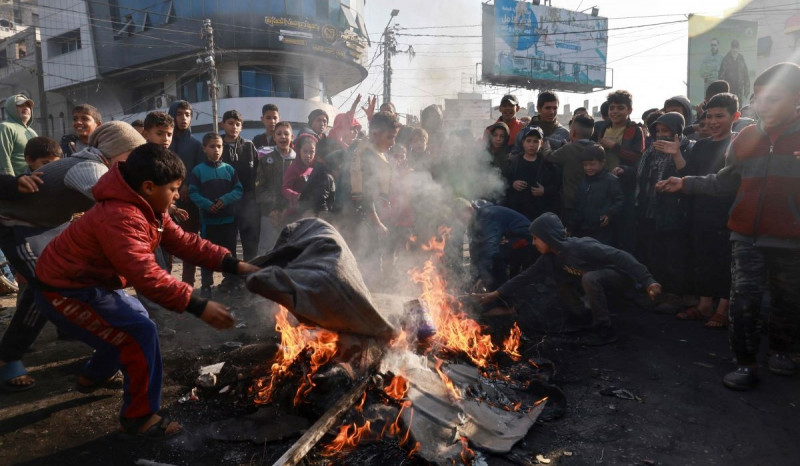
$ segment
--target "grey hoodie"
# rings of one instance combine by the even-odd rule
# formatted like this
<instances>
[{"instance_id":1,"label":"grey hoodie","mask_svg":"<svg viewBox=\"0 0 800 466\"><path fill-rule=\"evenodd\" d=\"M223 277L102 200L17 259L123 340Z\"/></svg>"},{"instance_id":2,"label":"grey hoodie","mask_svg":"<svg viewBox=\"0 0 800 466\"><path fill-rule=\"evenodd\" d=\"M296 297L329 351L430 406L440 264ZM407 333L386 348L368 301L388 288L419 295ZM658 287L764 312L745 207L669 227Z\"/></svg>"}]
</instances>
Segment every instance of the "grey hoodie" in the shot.
<instances>
[{"instance_id":1,"label":"grey hoodie","mask_svg":"<svg viewBox=\"0 0 800 466\"><path fill-rule=\"evenodd\" d=\"M574 276L582 276L584 273L604 269L614 270L631 279L637 286L646 287L656 282L645 266L628 253L606 245L590 237L577 238L567 237L565 228L558 216L548 212L540 216L532 222L529 229L532 235L542 240L553 250L549 253L544 254L532 265L524 271L504 284L497 290L502 298L510 298L514 293L527 286L544 278L547 273L558 270Z\"/></svg>"},{"instance_id":2,"label":"grey hoodie","mask_svg":"<svg viewBox=\"0 0 800 466\"><path fill-rule=\"evenodd\" d=\"M693 117L693 113L690 101L687 97L680 95L674 96L666 100L664 104L664 107L671 103L676 103L682 106L684 110L685 122L685 127L688 127L692 125L694 121Z\"/></svg>"}]
</instances>

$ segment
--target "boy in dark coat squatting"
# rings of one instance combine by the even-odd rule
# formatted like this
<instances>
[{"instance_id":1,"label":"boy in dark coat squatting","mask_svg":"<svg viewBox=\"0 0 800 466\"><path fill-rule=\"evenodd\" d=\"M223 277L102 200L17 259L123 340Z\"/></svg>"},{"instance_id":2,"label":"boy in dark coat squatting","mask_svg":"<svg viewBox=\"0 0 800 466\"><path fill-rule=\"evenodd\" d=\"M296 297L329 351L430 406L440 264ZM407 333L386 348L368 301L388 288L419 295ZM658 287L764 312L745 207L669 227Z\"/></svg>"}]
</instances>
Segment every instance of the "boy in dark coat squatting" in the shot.
<instances>
[{"instance_id":1,"label":"boy in dark coat squatting","mask_svg":"<svg viewBox=\"0 0 800 466\"><path fill-rule=\"evenodd\" d=\"M558 217L552 213L544 213L530 224L530 231L534 245L542 256L530 267L492 292L473 295L483 304L498 300L512 302L515 294L531 283L543 280L548 273L561 273L555 277L557 281L571 281L570 277L580 277L581 284L589 301L592 317L592 326L583 344L591 346L599 346L614 342L617 338L611 325L608 304L609 296L620 295L627 289L634 286L645 288L651 300L661 293L661 287L643 265L638 262L628 253L603 244L592 238L575 238L566 236L565 228Z\"/></svg>"}]
</instances>

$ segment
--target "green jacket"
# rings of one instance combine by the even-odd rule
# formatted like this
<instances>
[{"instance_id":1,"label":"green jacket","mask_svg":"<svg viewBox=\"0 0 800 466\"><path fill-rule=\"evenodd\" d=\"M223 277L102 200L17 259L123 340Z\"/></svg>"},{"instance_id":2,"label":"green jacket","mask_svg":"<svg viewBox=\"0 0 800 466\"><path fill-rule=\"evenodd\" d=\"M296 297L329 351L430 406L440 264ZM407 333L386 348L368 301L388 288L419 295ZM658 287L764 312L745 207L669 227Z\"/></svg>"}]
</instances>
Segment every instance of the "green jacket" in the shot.
<instances>
[{"instance_id":1,"label":"green jacket","mask_svg":"<svg viewBox=\"0 0 800 466\"><path fill-rule=\"evenodd\" d=\"M5 104L6 121L0 124L0 174L20 175L28 168L24 158L24 150L28 140L38 135L29 125L33 118L32 116L27 125L23 124L19 116L15 102L18 95L12 95L6 99Z\"/></svg>"}]
</instances>

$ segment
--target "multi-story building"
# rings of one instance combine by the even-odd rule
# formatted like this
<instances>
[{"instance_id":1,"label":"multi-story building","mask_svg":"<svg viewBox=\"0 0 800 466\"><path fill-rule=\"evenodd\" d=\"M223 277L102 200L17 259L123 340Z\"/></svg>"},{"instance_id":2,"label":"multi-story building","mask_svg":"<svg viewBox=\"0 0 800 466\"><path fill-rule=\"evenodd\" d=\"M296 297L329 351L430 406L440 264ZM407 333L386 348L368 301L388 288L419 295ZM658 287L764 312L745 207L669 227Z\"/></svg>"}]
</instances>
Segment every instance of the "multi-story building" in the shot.
<instances>
[{"instance_id":1,"label":"multi-story building","mask_svg":"<svg viewBox=\"0 0 800 466\"><path fill-rule=\"evenodd\" d=\"M229 109L238 109L246 118L244 136L251 137L264 129L260 122L261 108L266 102L278 104L283 120L305 123L311 110L321 108L329 112L331 120L336 112L330 97L362 81L368 75L365 65L368 40L363 14L366 0L235 0L225 1L157 0L150 2L131 0L39 0L44 84L45 91L63 96L65 101L50 105L50 114L70 114L72 106L86 102L99 108L105 120L117 119L134 120L155 109L165 109L175 99L189 100L195 109L194 133L210 130L212 121L209 97L209 65L208 40L201 33L205 19L211 19L217 74L219 116ZM58 138L60 129L56 123L53 133Z\"/></svg>"}]
</instances>

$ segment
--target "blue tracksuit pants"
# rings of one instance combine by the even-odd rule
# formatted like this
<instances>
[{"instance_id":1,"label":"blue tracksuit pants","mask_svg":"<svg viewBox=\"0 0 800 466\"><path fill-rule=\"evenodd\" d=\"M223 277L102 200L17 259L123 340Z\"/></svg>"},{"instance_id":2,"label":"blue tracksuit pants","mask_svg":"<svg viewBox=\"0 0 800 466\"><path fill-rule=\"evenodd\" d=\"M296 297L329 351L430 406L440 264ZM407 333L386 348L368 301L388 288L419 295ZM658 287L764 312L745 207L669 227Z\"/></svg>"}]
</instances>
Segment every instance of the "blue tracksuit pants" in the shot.
<instances>
[{"instance_id":1,"label":"blue tracksuit pants","mask_svg":"<svg viewBox=\"0 0 800 466\"><path fill-rule=\"evenodd\" d=\"M156 324L150 319L146 310L138 300L128 295L122 290L110 291L104 288L94 287L78 289L61 289L35 290L35 298L38 308L56 325L95 349L95 353L85 366L83 375L92 380L104 381L121 369L124 375L123 398L121 418L137 418L151 415L160 409L162 382L162 362Z\"/></svg>"}]
</instances>

